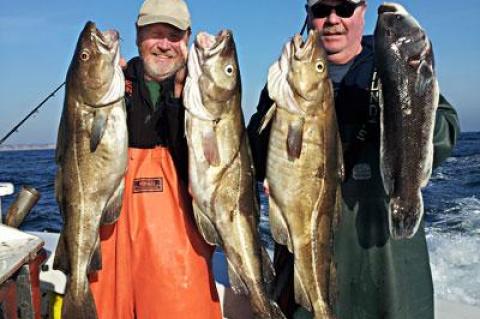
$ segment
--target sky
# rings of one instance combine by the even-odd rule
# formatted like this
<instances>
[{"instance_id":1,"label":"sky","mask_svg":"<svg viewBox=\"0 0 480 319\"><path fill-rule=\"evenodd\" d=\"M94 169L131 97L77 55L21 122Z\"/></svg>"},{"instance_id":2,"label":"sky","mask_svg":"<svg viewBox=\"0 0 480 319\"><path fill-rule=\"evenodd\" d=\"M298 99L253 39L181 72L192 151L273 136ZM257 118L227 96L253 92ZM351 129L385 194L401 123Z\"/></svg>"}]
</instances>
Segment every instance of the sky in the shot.
<instances>
[{"instance_id":1,"label":"sky","mask_svg":"<svg viewBox=\"0 0 480 319\"><path fill-rule=\"evenodd\" d=\"M66 0L22 1L0 0L0 139L51 92L64 81L80 31L88 20L94 21L101 30L116 28L122 37L121 53L127 60L137 55L134 25L142 0L86 0L78 1ZM243 108L247 121L254 112L260 92L265 83L269 66L278 58L285 42L300 30L305 17L304 0L187 0L192 15L193 35L201 31L216 33L223 28L232 29L237 46L243 89ZM409 0L400 2L417 18L433 42L437 70L441 91L459 112L462 131L480 131L480 61L480 43L478 33L480 29L480 2L476 0L449 1L445 0ZM31 119L7 140L5 144L42 144L55 143L60 114L63 106L64 89L62 89ZM376 20L376 10L381 1L369 0L366 21L365 34L373 33Z\"/></svg>"}]
</instances>

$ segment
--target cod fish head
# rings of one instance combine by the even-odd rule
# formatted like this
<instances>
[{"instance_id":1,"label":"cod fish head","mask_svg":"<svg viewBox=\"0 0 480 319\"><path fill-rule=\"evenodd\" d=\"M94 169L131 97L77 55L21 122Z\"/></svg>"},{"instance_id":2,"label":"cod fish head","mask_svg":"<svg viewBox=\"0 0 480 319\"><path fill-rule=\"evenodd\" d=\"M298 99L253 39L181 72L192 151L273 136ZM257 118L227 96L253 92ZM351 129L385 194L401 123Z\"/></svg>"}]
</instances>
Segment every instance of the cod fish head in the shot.
<instances>
[{"instance_id":1,"label":"cod fish head","mask_svg":"<svg viewBox=\"0 0 480 319\"><path fill-rule=\"evenodd\" d=\"M407 12L403 6L395 3L386 3L379 6L378 11L378 18L375 33L376 46L380 48L389 49L394 49L404 57L418 59L420 54L425 51L426 47L430 45L425 32L415 18Z\"/></svg>"},{"instance_id":2,"label":"cod fish head","mask_svg":"<svg viewBox=\"0 0 480 319\"><path fill-rule=\"evenodd\" d=\"M328 76L327 63L324 51L320 45L318 32L311 30L305 42L299 34L295 35L290 43L290 50L291 50L287 80L292 90L296 96L300 97L300 101L299 106L317 107L322 104L325 94L324 86L329 85L329 80ZM305 113L310 110L304 109Z\"/></svg>"},{"instance_id":3,"label":"cod fish head","mask_svg":"<svg viewBox=\"0 0 480 319\"><path fill-rule=\"evenodd\" d=\"M110 30L102 32L97 29L95 23L89 21L86 24L79 37L74 55L70 65L67 77L67 85L70 90L75 90L79 98L85 103L93 107L102 106L117 100L124 95L124 77L119 62L120 58L119 41L119 33L114 30Z\"/></svg>"},{"instance_id":4,"label":"cod fish head","mask_svg":"<svg viewBox=\"0 0 480 319\"><path fill-rule=\"evenodd\" d=\"M212 116L217 118L223 114L231 110L227 109L235 104L226 102L233 100L236 95L238 99L241 88L240 75L235 45L232 32L228 30L222 30L215 36L209 34L205 32L200 32L197 36L191 51L192 56L190 58L189 72L195 72L192 77L198 77L198 84L200 91L202 103L208 113Z\"/></svg>"}]
</instances>

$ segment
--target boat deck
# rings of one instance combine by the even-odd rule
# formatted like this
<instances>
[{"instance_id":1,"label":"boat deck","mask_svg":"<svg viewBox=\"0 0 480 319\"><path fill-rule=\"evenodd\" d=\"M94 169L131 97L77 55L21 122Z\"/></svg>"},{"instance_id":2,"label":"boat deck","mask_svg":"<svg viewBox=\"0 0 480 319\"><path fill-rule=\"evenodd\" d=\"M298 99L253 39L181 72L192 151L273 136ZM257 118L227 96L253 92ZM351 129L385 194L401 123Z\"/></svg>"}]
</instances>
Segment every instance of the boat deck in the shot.
<instances>
[{"instance_id":1,"label":"boat deck","mask_svg":"<svg viewBox=\"0 0 480 319\"><path fill-rule=\"evenodd\" d=\"M30 261L38 252L43 247L43 242L40 238L0 224L0 284L3 283L19 270L22 266Z\"/></svg>"}]
</instances>

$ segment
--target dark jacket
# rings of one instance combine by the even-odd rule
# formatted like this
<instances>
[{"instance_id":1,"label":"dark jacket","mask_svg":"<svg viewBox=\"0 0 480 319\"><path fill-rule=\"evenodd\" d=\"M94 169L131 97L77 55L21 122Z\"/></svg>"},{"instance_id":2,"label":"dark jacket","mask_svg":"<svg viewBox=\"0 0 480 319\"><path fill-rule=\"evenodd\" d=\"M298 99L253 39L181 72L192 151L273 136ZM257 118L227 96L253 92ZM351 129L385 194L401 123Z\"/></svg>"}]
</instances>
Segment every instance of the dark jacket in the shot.
<instances>
[{"instance_id":1,"label":"dark jacket","mask_svg":"<svg viewBox=\"0 0 480 319\"><path fill-rule=\"evenodd\" d=\"M364 37L362 42L363 50L356 58L340 85L335 98L335 104L341 138L344 150L347 177L342 185L343 209L340 224L335 234L335 257L337 265L337 284L338 292L336 308L338 318L345 319L384 318L393 319L426 319L433 318L433 286L424 230L422 226L412 240L395 241L390 239L387 212L387 197L384 190L379 167L380 136L378 102L372 109L370 90L374 68L373 37ZM441 96L438 108L434 136L434 168L448 157L456 141L459 131L457 114L448 102ZM263 181L265 174L269 127L259 136L257 132L261 120L272 103L268 96L268 92L265 88L260 98L257 113L253 115L248 127L248 131L258 179ZM277 273L290 262L288 257L276 260L284 260L283 265L276 261ZM359 142L357 137L363 128L367 133L365 142Z\"/></svg>"},{"instance_id":2,"label":"dark jacket","mask_svg":"<svg viewBox=\"0 0 480 319\"><path fill-rule=\"evenodd\" d=\"M187 185L188 179L188 170L187 163L188 157L186 139L184 135L184 116L185 110L181 100L174 97L174 78L172 77L165 80L160 83L161 92L156 106L152 105L149 92L144 79L143 62L137 57L129 61L125 71L126 87L127 123L128 129L129 147L136 148L153 148L157 146L163 146L168 147L175 163L177 173L183 182Z\"/></svg>"}]
</instances>

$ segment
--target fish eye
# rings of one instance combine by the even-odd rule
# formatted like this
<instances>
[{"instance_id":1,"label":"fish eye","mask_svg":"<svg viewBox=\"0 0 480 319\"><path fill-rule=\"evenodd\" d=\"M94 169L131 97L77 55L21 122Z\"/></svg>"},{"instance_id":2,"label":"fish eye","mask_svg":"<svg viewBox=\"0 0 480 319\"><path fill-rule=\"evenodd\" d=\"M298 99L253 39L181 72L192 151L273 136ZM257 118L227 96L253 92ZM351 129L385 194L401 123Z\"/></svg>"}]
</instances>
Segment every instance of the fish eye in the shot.
<instances>
[{"instance_id":1,"label":"fish eye","mask_svg":"<svg viewBox=\"0 0 480 319\"><path fill-rule=\"evenodd\" d=\"M90 54L88 50L83 50L80 54L80 58L82 61L86 61L90 58Z\"/></svg>"},{"instance_id":2,"label":"fish eye","mask_svg":"<svg viewBox=\"0 0 480 319\"><path fill-rule=\"evenodd\" d=\"M324 72L325 68L325 67L324 63L319 61L319 62L316 63L315 68L316 66L316 71L319 72L319 73Z\"/></svg>"},{"instance_id":3,"label":"fish eye","mask_svg":"<svg viewBox=\"0 0 480 319\"><path fill-rule=\"evenodd\" d=\"M229 64L229 65L226 66L224 70L227 75L229 76L233 75L234 69L234 67L233 66Z\"/></svg>"}]
</instances>

